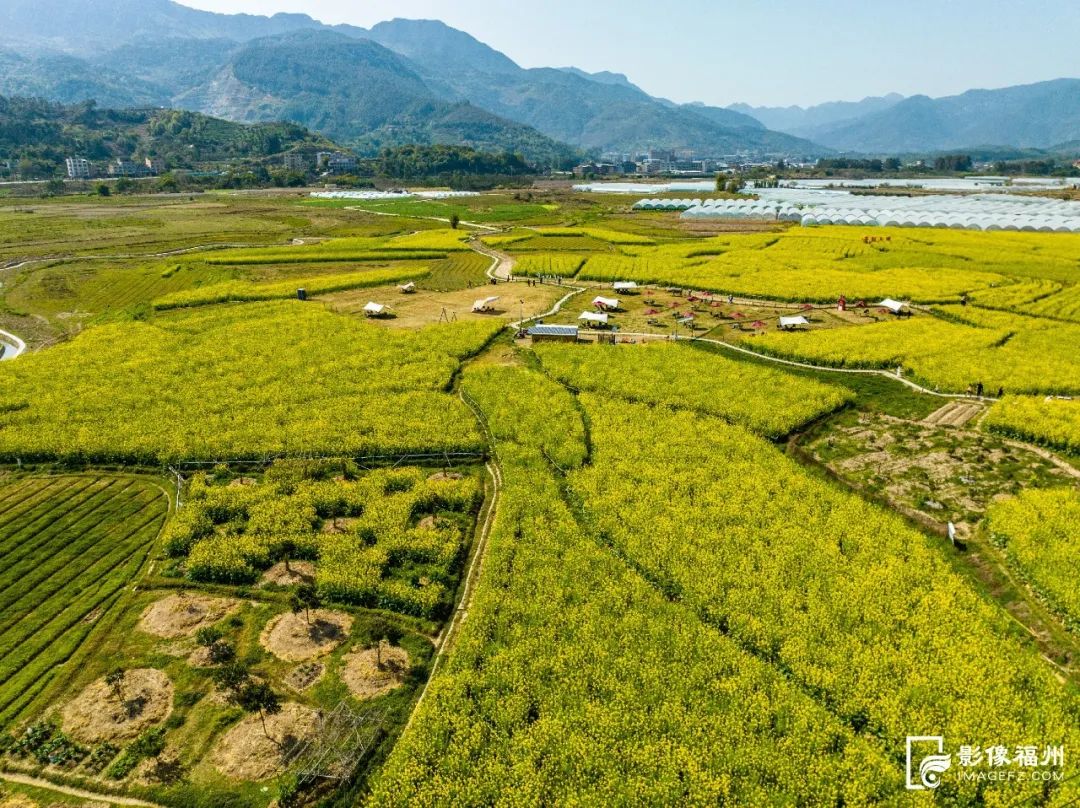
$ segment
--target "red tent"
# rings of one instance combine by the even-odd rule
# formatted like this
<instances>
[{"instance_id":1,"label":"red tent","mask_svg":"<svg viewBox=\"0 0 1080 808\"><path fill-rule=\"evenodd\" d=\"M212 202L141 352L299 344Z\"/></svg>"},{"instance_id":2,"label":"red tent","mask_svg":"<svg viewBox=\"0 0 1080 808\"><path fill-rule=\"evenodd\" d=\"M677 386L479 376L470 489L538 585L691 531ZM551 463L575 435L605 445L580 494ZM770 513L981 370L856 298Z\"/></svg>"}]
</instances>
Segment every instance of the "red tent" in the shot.
<instances>
[{"instance_id":1,"label":"red tent","mask_svg":"<svg viewBox=\"0 0 1080 808\"><path fill-rule=\"evenodd\" d=\"M757 320L752 323L752 327L755 328L762 328L766 327L766 325L763 321Z\"/></svg>"},{"instance_id":2,"label":"red tent","mask_svg":"<svg viewBox=\"0 0 1080 808\"><path fill-rule=\"evenodd\" d=\"M802 304L800 308L804 311L811 310L815 307L811 304L806 303L808 304Z\"/></svg>"},{"instance_id":3,"label":"red tent","mask_svg":"<svg viewBox=\"0 0 1080 808\"><path fill-rule=\"evenodd\" d=\"M735 318L745 318L745 314L741 312L736 312L731 315Z\"/></svg>"},{"instance_id":4,"label":"red tent","mask_svg":"<svg viewBox=\"0 0 1080 808\"><path fill-rule=\"evenodd\" d=\"M656 309L654 309L650 308L650 309L645 310L644 314L648 316L655 315L659 313Z\"/></svg>"}]
</instances>

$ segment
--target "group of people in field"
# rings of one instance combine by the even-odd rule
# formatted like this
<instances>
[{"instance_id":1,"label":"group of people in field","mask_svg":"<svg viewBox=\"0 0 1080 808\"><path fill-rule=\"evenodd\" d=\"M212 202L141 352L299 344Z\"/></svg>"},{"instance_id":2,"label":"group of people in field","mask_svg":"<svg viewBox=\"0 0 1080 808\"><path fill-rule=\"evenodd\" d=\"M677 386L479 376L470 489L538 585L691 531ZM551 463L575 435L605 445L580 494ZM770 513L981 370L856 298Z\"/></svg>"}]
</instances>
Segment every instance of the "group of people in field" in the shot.
<instances>
[{"instance_id":1,"label":"group of people in field","mask_svg":"<svg viewBox=\"0 0 1080 808\"><path fill-rule=\"evenodd\" d=\"M973 395L982 398L985 391L984 384L980 381L968 385L967 392L968 395ZM996 392L996 398L1001 398L1004 394L1003 386L999 386Z\"/></svg>"}]
</instances>

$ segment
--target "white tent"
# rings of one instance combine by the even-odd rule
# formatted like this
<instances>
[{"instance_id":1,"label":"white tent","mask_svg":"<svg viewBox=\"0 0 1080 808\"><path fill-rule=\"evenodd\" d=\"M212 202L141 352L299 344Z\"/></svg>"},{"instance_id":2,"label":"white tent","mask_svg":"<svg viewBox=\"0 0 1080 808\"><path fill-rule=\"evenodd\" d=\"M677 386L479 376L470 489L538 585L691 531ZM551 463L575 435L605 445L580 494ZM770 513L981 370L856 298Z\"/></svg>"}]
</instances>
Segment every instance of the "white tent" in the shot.
<instances>
[{"instance_id":1,"label":"white tent","mask_svg":"<svg viewBox=\"0 0 1080 808\"><path fill-rule=\"evenodd\" d=\"M613 283L613 289L617 291L627 291L637 289L637 283L633 281L617 281Z\"/></svg>"},{"instance_id":2,"label":"white tent","mask_svg":"<svg viewBox=\"0 0 1080 808\"><path fill-rule=\"evenodd\" d=\"M886 298L877 304L880 306L890 310L895 314L899 313L904 309L905 304L890 298Z\"/></svg>"},{"instance_id":3,"label":"white tent","mask_svg":"<svg viewBox=\"0 0 1080 808\"><path fill-rule=\"evenodd\" d=\"M492 310L492 304L499 300L499 296L491 296L474 301L472 309L473 312L487 312Z\"/></svg>"},{"instance_id":4,"label":"white tent","mask_svg":"<svg viewBox=\"0 0 1080 808\"><path fill-rule=\"evenodd\" d=\"M592 304L596 307L602 310L611 310L619 308L620 301L616 298L607 298L602 296L598 296L593 299Z\"/></svg>"},{"instance_id":5,"label":"white tent","mask_svg":"<svg viewBox=\"0 0 1080 808\"><path fill-rule=\"evenodd\" d=\"M404 293L410 293L416 291L416 284L410 281L410 282L403 284L398 286L399 290Z\"/></svg>"},{"instance_id":6,"label":"white tent","mask_svg":"<svg viewBox=\"0 0 1080 808\"><path fill-rule=\"evenodd\" d=\"M578 319L593 324L599 324L606 325L608 322L608 315L601 313L583 312Z\"/></svg>"},{"instance_id":7,"label":"white tent","mask_svg":"<svg viewBox=\"0 0 1080 808\"><path fill-rule=\"evenodd\" d=\"M374 302L368 302L363 309L364 314L369 317L383 315L387 309L384 305Z\"/></svg>"},{"instance_id":8,"label":"white tent","mask_svg":"<svg viewBox=\"0 0 1080 808\"><path fill-rule=\"evenodd\" d=\"M779 319L780 328L784 329L788 329L803 326L808 326L810 323L805 317L801 315L795 316L781 316Z\"/></svg>"}]
</instances>

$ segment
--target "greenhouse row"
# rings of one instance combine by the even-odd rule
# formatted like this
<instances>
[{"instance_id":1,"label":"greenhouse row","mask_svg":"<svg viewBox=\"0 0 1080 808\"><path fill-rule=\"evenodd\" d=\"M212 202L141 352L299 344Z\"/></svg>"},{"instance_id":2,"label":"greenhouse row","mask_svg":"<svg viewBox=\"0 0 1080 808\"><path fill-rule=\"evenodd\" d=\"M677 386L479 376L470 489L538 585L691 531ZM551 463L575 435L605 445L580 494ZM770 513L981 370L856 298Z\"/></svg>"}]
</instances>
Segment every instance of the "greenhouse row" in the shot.
<instances>
[{"instance_id":1,"label":"greenhouse row","mask_svg":"<svg viewBox=\"0 0 1080 808\"><path fill-rule=\"evenodd\" d=\"M682 218L688 220L715 219L767 219L800 223L804 226L837 224L841 225L950 228L988 231L997 230L1049 232L1080 232L1080 203L1046 198L981 194L976 195L860 196L844 192L781 188L760 190L759 198L727 199L643 199L634 205L635 210L682 211Z\"/></svg>"}]
</instances>

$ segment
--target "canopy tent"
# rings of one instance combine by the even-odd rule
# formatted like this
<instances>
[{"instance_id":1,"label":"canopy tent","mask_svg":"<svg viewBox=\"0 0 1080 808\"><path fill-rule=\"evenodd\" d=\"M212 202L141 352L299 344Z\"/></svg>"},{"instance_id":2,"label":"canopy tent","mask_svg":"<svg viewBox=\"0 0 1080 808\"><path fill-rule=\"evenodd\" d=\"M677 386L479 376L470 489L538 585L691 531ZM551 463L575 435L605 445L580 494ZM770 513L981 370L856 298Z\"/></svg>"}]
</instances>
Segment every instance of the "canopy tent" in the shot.
<instances>
[{"instance_id":1,"label":"canopy tent","mask_svg":"<svg viewBox=\"0 0 1080 808\"><path fill-rule=\"evenodd\" d=\"M608 315L603 313L583 312L577 319L592 324L608 325Z\"/></svg>"},{"instance_id":2,"label":"canopy tent","mask_svg":"<svg viewBox=\"0 0 1080 808\"><path fill-rule=\"evenodd\" d=\"M492 310L492 304L499 300L499 296L490 296L482 299L475 300L472 309L473 312L487 312Z\"/></svg>"},{"instance_id":3,"label":"canopy tent","mask_svg":"<svg viewBox=\"0 0 1080 808\"><path fill-rule=\"evenodd\" d=\"M374 302L369 302L364 306L363 311L366 316L379 316L385 313L386 309L384 305Z\"/></svg>"},{"instance_id":4,"label":"canopy tent","mask_svg":"<svg viewBox=\"0 0 1080 808\"><path fill-rule=\"evenodd\" d=\"M891 311L895 314L899 314L907 305L903 303L889 298L885 298L878 305Z\"/></svg>"},{"instance_id":5,"label":"canopy tent","mask_svg":"<svg viewBox=\"0 0 1080 808\"><path fill-rule=\"evenodd\" d=\"M617 291L627 291L637 289L638 286L636 282L632 281L617 281L613 283L613 289Z\"/></svg>"},{"instance_id":6,"label":"canopy tent","mask_svg":"<svg viewBox=\"0 0 1080 808\"><path fill-rule=\"evenodd\" d=\"M416 289L416 284L410 281L410 282L403 284L398 286L399 290L404 293L413 293Z\"/></svg>"},{"instance_id":7,"label":"canopy tent","mask_svg":"<svg viewBox=\"0 0 1080 808\"><path fill-rule=\"evenodd\" d=\"M799 327L809 326L809 322L806 317L800 315L795 316L781 316L779 319L780 328L785 329L789 329Z\"/></svg>"},{"instance_id":8,"label":"canopy tent","mask_svg":"<svg viewBox=\"0 0 1080 808\"><path fill-rule=\"evenodd\" d=\"M598 296L593 299L592 304L597 308L603 310L611 310L619 308L620 302L617 298L609 298L601 296Z\"/></svg>"}]
</instances>

